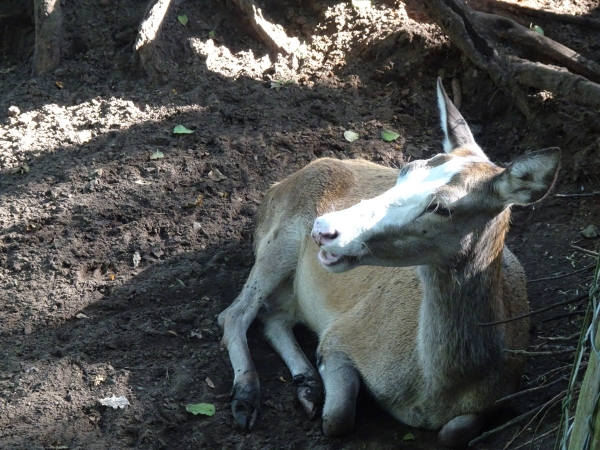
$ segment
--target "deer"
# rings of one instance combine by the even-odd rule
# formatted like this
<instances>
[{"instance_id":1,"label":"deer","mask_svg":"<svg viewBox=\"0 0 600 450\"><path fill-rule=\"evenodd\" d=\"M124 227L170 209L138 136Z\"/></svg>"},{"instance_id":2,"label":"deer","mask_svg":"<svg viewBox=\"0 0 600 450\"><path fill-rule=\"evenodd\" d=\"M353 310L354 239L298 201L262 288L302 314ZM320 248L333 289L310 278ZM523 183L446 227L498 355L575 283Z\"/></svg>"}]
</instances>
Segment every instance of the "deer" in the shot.
<instances>
[{"instance_id":1,"label":"deer","mask_svg":"<svg viewBox=\"0 0 600 450\"><path fill-rule=\"evenodd\" d=\"M437 98L444 137L443 152L428 159L408 161L399 171L363 160L320 158L268 189L257 213L253 243L255 262L239 296L218 317L234 373L231 408L236 423L244 429L253 429L260 406L259 379L250 355L246 335L249 325L257 318L263 323L264 335L283 360L297 385L297 397L309 418L314 418L322 407L322 429L325 437L341 436L354 428L358 390L363 386L396 419L409 426L438 431L439 442L449 448L460 448L479 435L496 408L496 401L518 390L524 369L529 333L529 319L506 321L529 312L525 275L521 264L505 245L513 205L529 205L543 199L555 183L560 165L560 149L552 148L526 153L503 168L493 163L475 141L469 126L445 92L441 78L437 79ZM318 335L316 369L300 348L292 331L296 324L304 324Z\"/></svg>"}]
</instances>

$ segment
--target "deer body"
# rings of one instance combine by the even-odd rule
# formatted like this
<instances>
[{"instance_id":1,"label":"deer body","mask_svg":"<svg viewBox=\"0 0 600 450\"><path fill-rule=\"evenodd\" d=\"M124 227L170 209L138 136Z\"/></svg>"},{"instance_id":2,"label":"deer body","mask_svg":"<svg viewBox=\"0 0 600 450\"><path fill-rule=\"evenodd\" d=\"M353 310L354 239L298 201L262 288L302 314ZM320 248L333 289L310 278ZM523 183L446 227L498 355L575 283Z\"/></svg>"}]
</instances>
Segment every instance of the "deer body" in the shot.
<instances>
[{"instance_id":1,"label":"deer body","mask_svg":"<svg viewBox=\"0 0 600 450\"><path fill-rule=\"evenodd\" d=\"M381 405L400 421L412 426L440 430L440 441L449 446L462 446L479 433L485 413L492 409L495 401L517 389L525 362L524 357L506 350L526 349L529 323L525 319L487 327L479 325L513 317L528 311L524 272L516 258L503 244L510 220L510 204L533 202L544 196L557 174L559 157L557 149L544 151L516 162L507 170L493 165L474 141L465 122L437 83L448 152L425 161L415 161L398 172L364 161L317 160L270 189L259 210L255 235L255 264L238 299L219 316L235 374L232 409L237 423L250 429L256 419L259 401L258 378L248 351L245 335L248 325L257 316L264 324L265 335L286 363L299 386L298 397L310 417L316 415L324 389L323 430L329 436L342 434L353 427L356 397L361 380ZM319 335L317 373L298 346L291 330L295 323L304 323Z\"/></svg>"}]
</instances>

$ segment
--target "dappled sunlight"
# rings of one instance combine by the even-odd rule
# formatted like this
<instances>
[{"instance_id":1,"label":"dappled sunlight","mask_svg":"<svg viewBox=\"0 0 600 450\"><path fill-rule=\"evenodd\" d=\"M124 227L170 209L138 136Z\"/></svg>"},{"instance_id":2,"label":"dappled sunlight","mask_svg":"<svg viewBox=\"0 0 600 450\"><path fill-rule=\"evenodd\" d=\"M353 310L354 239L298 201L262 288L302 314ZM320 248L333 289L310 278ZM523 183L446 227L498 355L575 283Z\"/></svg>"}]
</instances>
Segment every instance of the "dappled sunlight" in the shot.
<instances>
[{"instance_id":1,"label":"dappled sunlight","mask_svg":"<svg viewBox=\"0 0 600 450\"><path fill-rule=\"evenodd\" d=\"M313 23L305 15L293 18L301 33L299 40L300 44L287 56L279 54L274 58L266 54L259 57L253 49L234 51L216 37L207 39L196 37L189 38L188 43L193 52L203 59L208 69L221 75L234 79L243 76L256 80L264 80L266 73L271 80L293 81L306 86L324 83L335 88L332 78L345 78L360 70L362 58L373 59L384 59L396 51L395 45L412 41L417 35L426 48L437 48L440 44L439 31L435 25L418 22L409 17L404 4L400 3L391 7L383 5L373 5L368 0L350 3L341 3L325 6L320 20Z\"/></svg>"}]
</instances>

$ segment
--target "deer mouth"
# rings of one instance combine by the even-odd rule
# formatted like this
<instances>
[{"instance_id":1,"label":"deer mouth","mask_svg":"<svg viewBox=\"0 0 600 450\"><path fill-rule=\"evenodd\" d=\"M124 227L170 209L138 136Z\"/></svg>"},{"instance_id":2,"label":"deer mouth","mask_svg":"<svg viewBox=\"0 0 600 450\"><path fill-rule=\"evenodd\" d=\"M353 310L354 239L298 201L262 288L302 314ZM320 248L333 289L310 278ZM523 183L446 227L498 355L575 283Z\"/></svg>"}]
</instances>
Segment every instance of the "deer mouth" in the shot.
<instances>
[{"instance_id":1,"label":"deer mouth","mask_svg":"<svg viewBox=\"0 0 600 450\"><path fill-rule=\"evenodd\" d=\"M318 254L318 258L321 263L326 266L331 266L336 264L345 258L343 256L332 253L329 252L323 249L321 249Z\"/></svg>"},{"instance_id":2,"label":"deer mouth","mask_svg":"<svg viewBox=\"0 0 600 450\"><path fill-rule=\"evenodd\" d=\"M318 254L318 259L321 264L328 269L337 272L341 272L349 270L355 267L359 264L359 257L346 255L341 255L329 252L323 249L321 249Z\"/></svg>"}]
</instances>

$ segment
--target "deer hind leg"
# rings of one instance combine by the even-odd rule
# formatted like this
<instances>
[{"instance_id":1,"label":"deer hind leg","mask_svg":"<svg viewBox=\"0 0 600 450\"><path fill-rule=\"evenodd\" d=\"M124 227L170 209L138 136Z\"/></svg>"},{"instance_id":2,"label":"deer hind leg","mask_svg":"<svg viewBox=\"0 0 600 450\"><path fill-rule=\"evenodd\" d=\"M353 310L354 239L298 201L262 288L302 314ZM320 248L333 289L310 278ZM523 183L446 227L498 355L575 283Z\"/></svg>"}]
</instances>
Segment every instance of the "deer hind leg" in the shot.
<instances>
[{"instance_id":1,"label":"deer hind leg","mask_svg":"<svg viewBox=\"0 0 600 450\"><path fill-rule=\"evenodd\" d=\"M438 436L440 443L449 448L463 448L467 447L469 442L480 434L487 419L486 414L463 414L465 415L458 416L446 423L439 432Z\"/></svg>"},{"instance_id":2,"label":"deer hind leg","mask_svg":"<svg viewBox=\"0 0 600 450\"><path fill-rule=\"evenodd\" d=\"M313 419L318 411L321 405L323 397L323 388L319 374L311 364L304 353L301 349L293 333L293 328L295 321L288 315L281 313L268 314L270 315L261 316L264 326L264 332L271 345L283 359L293 378L294 383L298 385L297 396L305 411L309 419Z\"/></svg>"},{"instance_id":3,"label":"deer hind leg","mask_svg":"<svg viewBox=\"0 0 600 450\"><path fill-rule=\"evenodd\" d=\"M325 401L323 409L323 431L326 436L333 437L347 433L353 429L355 420L356 401L360 385L360 375L351 360L345 353L337 351L327 354L322 354L317 365L325 386Z\"/></svg>"}]
</instances>

